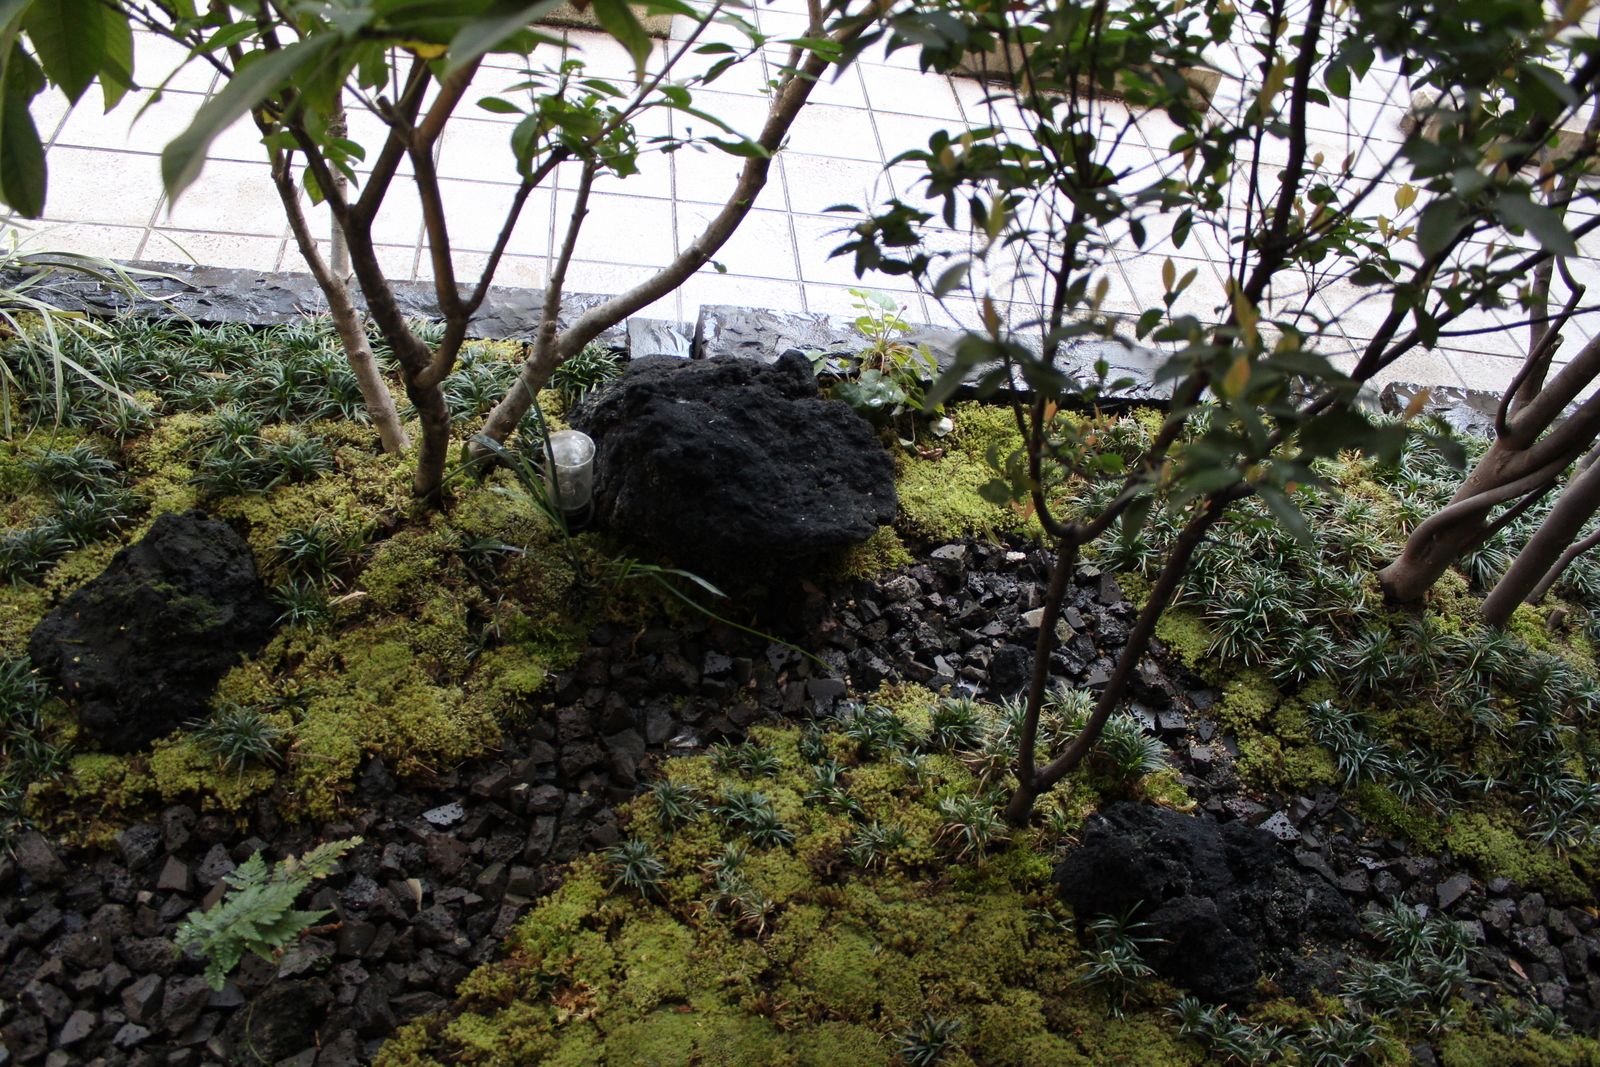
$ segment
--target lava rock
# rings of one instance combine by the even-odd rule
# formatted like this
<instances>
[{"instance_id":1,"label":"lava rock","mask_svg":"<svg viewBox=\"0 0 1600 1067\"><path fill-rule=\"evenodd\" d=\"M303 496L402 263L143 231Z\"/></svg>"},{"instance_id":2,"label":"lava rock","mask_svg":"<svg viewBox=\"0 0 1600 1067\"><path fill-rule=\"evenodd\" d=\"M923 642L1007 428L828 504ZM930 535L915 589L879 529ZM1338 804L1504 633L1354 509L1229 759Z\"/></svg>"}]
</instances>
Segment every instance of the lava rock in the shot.
<instances>
[{"instance_id":1,"label":"lava rock","mask_svg":"<svg viewBox=\"0 0 1600 1067\"><path fill-rule=\"evenodd\" d=\"M699 573L735 581L770 578L774 569L799 568L827 552L865 541L878 527L892 521L897 507L892 461L867 422L843 403L821 399L809 363L796 353L769 365L742 359L683 360L659 357L634 361L620 380L590 397L574 412L571 422L594 438L597 447L595 504L598 521Z\"/></svg>"},{"instance_id":2,"label":"lava rock","mask_svg":"<svg viewBox=\"0 0 1600 1067\"><path fill-rule=\"evenodd\" d=\"M233 1050L232 1062L241 1064L274 1063L312 1045L334 996L326 983L319 981L275 981L253 1001L247 1010L237 1011L230 1017L224 1033L227 1043Z\"/></svg>"},{"instance_id":3,"label":"lava rock","mask_svg":"<svg viewBox=\"0 0 1600 1067\"><path fill-rule=\"evenodd\" d=\"M1309 939L1326 943L1327 951L1316 953L1322 968L1337 954L1333 947L1359 934L1355 916L1348 903L1324 877L1300 870L1270 834L1236 822L1225 824L1148 805L1116 803L1087 822L1082 842L1058 867L1054 875L1063 897L1080 918L1133 913L1150 941L1144 952L1155 971L1210 1001L1249 1000L1262 970L1276 971L1279 983L1293 993L1321 985L1332 975L1310 970L1300 946Z\"/></svg>"},{"instance_id":4,"label":"lava rock","mask_svg":"<svg viewBox=\"0 0 1600 1067\"><path fill-rule=\"evenodd\" d=\"M277 613L266 597L247 543L228 526L198 510L160 515L142 540L119 551L102 574L71 594L38 624L29 641L29 656L42 673L59 680L67 696L76 703L79 722L86 738L113 753L133 750L204 714L207 702L220 676L267 641Z\"/></svg>"}]
</instances>

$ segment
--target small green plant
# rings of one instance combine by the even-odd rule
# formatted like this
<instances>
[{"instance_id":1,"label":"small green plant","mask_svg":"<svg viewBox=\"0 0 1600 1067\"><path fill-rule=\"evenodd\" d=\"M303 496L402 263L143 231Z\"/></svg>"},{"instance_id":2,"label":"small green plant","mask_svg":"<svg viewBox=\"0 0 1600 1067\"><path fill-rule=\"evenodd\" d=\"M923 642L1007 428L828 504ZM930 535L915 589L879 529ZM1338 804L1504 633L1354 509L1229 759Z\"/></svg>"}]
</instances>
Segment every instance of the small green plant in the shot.
<instances>
[{"instance_id":1,"label":"small green plant","mask_svg":"<svg viewBox=\"0 0 1600 1067\"><path fill-rule=\"evenodd\" d=\"M1100 916L1087 923L1087 930L1094 943L1087 953L1088 958L1080 973L1079 981L1104 991L1113 1016L1121 1017L1134 995L1155 972L1143 958L1141 945L1154 943L1155 939L1135 935L1145 924L1132 920L1133 908L1121 916Z\"/></svg>"},{"instance_id":2,"label":"small green plant","mask_svg":"<svg viewBox=\"0 0 1600 1067\"><path fill-rule=\"evenodd\" d=\"M970 795L944 797L937 803L936 809L945 822L938 837L953 846L957 858L982 856L991 845L1004 836L1006 829L1005 822L991 799Z\"/></svg>"},{"instance_id":3,"label":"small green plant","mask_svg":"<svg viewBox=\"0 0 1600 1067\"><path fill-rule=\"evenodd\" d=\"M1363 919L1374 936L1389 949L1389 959L1358 964L1343 994L1350 1000L1382 1016L1421 1021L1431 1031L1443 1030L1455 1021L1458 994L1471 982L1469 963L1474 947L1470 934L1458 924L1443 916L1425 914L1425 910L1398 903L1390 910L1364 913Z\"/></svg>"},{"instance_id":4,"label":"small green plant","mask_svg":"<svg viewBox=\"0 0 1600 1067\"><path fill-rule=\"evenodd\" d=\"M269 867L259 851L225 877L228 891L210 910L191 912L174 936L178 948L196 953L206 961L204 976L212 989L219 990L247 951L269 961L278 957L287 945L331 912L299 910L293 904L312 883L333 874L344 854L361 843L361 837L352 838L324 843L297 859L291 856Z\"/></svg>"},{"instance_id":5,"label":"small green plant","mask_svg":"<svg viewBox=\"0 0 1600 1067\"><path fill-rule=\"evenodd\" d=\"M617 353L599 342L591 342L578 353L560 364L551 374L551 386L557 391L568 411L592 392L622 374L621 361Z\"/></svg>"},{"instance_id":6,"label":"small green plant","mask_svg":"<svg viewBox=\"0 0 1600 1067\"><path fill-rule=\"evenodd\" d=\"M649 790L649 796L655 801L655 814L657 823L664 832L669 833L691 821L704 810L704 803L692 787L659 779Z\"/></svg>"},{"instance_id":7,"label":"small green plant","mask_svg":"<svg viewBox=\"0 0 1600 1067\"><path fill-rule=\"evenodd\" d=\"M279 562L292 577L301 577L320 582L330 581L335 571L354 556L357 537L338 528L335 524L319 518L305 527L288 531L274 544L274 554Z\"/></svg>"},{"instance_id":8,"label":"small green plant","mask_svg":"<svg viewBox=\"0 0 1600 1067\"><path fill-rule=\"evenodd\" d=\"M704 904L707 914L728 916L736 928L759 938L765 933L769 922L778 909L776 903L753 887L743 869L748 857L747 847L741 842L730 842L704 869L712 876L712 890Z\"/></svg>"},{"instance_id":9,"label":"small green plant","mask_svg":"<svg viewBox=\"0 0 1600 1067\"><path fill-rule=\"evenodd\" d=\"M743 832L750 841L759 846L788 845L794 841L794 833L783 825L768 797L755 790L733 788L725 791L721 802L713 812L727 824Z\"/></svg>"},{"instance_id":10,"label":"small green plant","mask_svg":"<svg viewBox=\"0 0 1600 1067\"><path fill-rule=\"evenodd\" d=\"M255 765L280 763L278 748L286 734L261 708L225 702L208 719L191 724L190 729L197 746L217 757L225 768L240 773Z\"/></svg>"},{"instance_id":11,"label":"small green plant","mask_svg":"<svg viewBox=\"0 0 1600 1067\"><path fill-rule=\"evenodd\" d=\"M1159 739L1146 733L1142 725L1130 715L1116 714L1107 720L1099 742L1100 756L1112 773L1125 782L1132 782L1166 767L1167 748Z\"/></svg>"},{"instance_id":12,"label":"small green plant","mask_svg":"<svg viewBox=\"0 0 1600 1067\"><path fill-rule=\"evenodd\" d=\"M860 759L873 759L886 754L908 750L915 741L911 731L903 719L888 709L876 706L858 707L846 720L842 729L843 734L856 743Z\"/></svg>"},{"instance_id":13,"label":"small green plant","mask_svg":"<svg viewBox=\"0 0 1600 1067\"><path fill-rule=\"evenodd\" d=\"M893 425L906 443L915 442L919 418L942 416L942 409L924 410L925 384L938 375L938 364L926 345L911 345L904 341L912 326L900 317L901 305L886 294L860 289L850 289L858 313L853 325L868 344L857 355L858 370L855 377L837 383L833 395L879 425Z\"/></svg>"},{"instance_id":14,"label":"small green plant","mask_svg":"<svg viewBox=\"0 0 1600 1067\"><path fill-rule=\"evenodd\" d=\"M53 566L60 557L73 547L54 519L43 519L30 525L5 531L0 537L0 577L14 585L33 582Z\"/></svg>"},{"instance_id":15,"label":"small green plant","mask_svg":"<svg viewBox=\"0 0 1600 1067\"><path fill-rule=\"evenodd\" d=\"M331 610L326 592L319 583L308 577L292 577L272 592L271 599L282 610L274 625L299 626L310 630L331 621Z\"/></svg>"},{"instance_id":16,"label":"small green plant","mask_svg":"<svg viewBox=\"0 0 1600 1067\"><path fill-rule=\"evenodd\" d=\"M320 477L334 469L334 460L325 442L319 438L308 436L296 436L292 440L267 446L263 455L263 465L273 473L267 485L269 489L281 484L310 481Z\"/></svg>"},{"instance_id":17,"label":"small green plant","mask_svg":"<svg viewBox=\"0 0 1600 1067\"><path fill-rule=\"evenodd\" d=\"M58 490L55 496L55 527L59 534L75 547L84 547L131 522L128 497L123 491L113 488L71 488Z\"/></svg>"},{"instance_id":18,"label":"small green plant","mask_svg":"<svg viewBox=\"0 0 1600 1067\"><path fill-rule=\"evenodd\" d=\"M852 863L865 870L886 868L894 852L905 847L909 843L904 827L891 823L886 825L875 820L859 829L846 849L846 853Z\"/></svg>"},{"instance_id":19,"label":"small green plant","mask_svg":"<svg viewBox=\"0 0 1600 1067\"><path fill-rule=\"evenodd\" d=\"M940 700L931 713L931 742L936 748L946 751L967 751L975 747L981 739L983 723L979 705L969 697L948 697Z\"/></svg>"},{"instance_id":20,"label":"small green plant","mask_svg":"<svg viewBox=\"0 0 1600 1067\"><path fill-rule=\"evenodd\" d=\"M637 838L630 838L609 850L607 858L615 879L614 884L626 887L646 896L654 892L667 872L666 866L648 842Z\"/></svg>"},{"instance_id":21,"label":"small green plant","mask_svg":"<svg viewBox=\"0 0 1600 1067\"><path fill-rule=\"evenodd\" d=\"M116 484L118 476L117 466L90 444L78 443L68 448L47 450L32 457L25 465L37 486L56 490L79 489L97 489Z\"/></svg>"},{"instance_id":22,"label":"small green plant","mask_svg":"<svg viewBox=\"0 0 1600 1067\"><path fill-rule=\"evenodd\" d=\"M964 1023L960 1018L940 1018L926 1012L921 1018L900 1034L899 1055L912 1067L930 1067L941 1062L956 1046L956 1038Z\"/></svg>"},{"instance_id":23,"label":"small green plant","mask_svg":"<svg viewBox=\"0 0 1600 1067\"><path fill-rule=\"evenodd\" d=\"M746 777L775 777L781 769L781 762L771 750L753 741L746 741L737 745L721 742L712 746L710 753L714 767L721 773L738 773Z\"/></svg>"}]
</instances>

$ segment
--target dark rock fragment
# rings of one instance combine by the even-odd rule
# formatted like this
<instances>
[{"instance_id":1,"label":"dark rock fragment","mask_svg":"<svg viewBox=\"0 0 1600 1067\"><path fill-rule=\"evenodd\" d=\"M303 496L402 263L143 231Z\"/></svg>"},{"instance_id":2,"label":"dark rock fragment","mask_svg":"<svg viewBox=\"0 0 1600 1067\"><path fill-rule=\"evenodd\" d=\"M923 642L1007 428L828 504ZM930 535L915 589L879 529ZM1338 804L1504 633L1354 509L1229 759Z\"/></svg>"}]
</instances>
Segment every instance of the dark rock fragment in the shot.
<instances>
[{"instance_id":1,"label":"dark rock fragment","mask_svg":"<svg viewBox=\"0 0 1600 1067\"><path fill-rule=\"evenodd\" d=\"M129 752L204 714L210 696L222 674L267 640L277 613L266 597L247 543L230 527L197 510L159 515L144 539L119 551L103 573L68 596L37 625L29 641L29 655L41 672L60 681L66 695L75 703L84 736L108 751Z\"/></svg>"},{"instance_id":2,"label":"dark rock fragment","mask_svg":"<svg viewBox=\"0 0 1600 1067\"><path fill-rule=\"evenodd\" d=\"M601 523L705 576L759 581L815 561L824 553L859 543L894 518L896 507L892 462L867 423L843 403L821 399L809 363L798 355L783 357L771 366L744 360L643 359L630 364L625 376L581 405L571 420L597 442L595 512Z\"/></svg>"},{"instance_id":3,"label":"dark rock fragment","mask_svg":"<svg viewBox=\"0 0 1600 1067\"><path fill-rule=\"evenodd\" d=\"M1308 965L1301 946L1308 940L1338 944L1358 934L1353 911L1326 878L1298 870L1283 848L1268 834L1236 822L1224 824L1155 807L1123 802L1115 804L1087 822L1081 845L1057 868L1056 879L1064 898L1081 918L1132 913L1146 925L1141 933L1154 939L1145 954L1156 971L1209 1000L1249 1000L1262 970L1276 971L1280 984L1292 992L1321 985L1332 976Z\"/></svg>"}]
</instances>

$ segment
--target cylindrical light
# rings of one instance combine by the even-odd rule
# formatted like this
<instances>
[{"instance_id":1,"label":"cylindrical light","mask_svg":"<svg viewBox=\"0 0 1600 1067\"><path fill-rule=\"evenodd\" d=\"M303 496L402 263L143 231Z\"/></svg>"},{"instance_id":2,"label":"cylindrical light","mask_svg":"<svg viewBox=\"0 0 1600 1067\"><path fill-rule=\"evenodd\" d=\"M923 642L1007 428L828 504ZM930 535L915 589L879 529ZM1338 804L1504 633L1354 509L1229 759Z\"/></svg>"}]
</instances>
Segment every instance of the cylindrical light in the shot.
<instances>
[{"instance_id":1,"label":"cylindrical light","mask_svg":"<svg viewBox=\"0 0 1600 1067\"><path fill-rule=\"evenodd\" d=\"M593 489L595 446L591 438L577 430L563 430L550 434L549 441L552 470L547 473L547 484L551 485L553 498L569 519L585 516L591 504Z\"/></svg>"}]
</instances>

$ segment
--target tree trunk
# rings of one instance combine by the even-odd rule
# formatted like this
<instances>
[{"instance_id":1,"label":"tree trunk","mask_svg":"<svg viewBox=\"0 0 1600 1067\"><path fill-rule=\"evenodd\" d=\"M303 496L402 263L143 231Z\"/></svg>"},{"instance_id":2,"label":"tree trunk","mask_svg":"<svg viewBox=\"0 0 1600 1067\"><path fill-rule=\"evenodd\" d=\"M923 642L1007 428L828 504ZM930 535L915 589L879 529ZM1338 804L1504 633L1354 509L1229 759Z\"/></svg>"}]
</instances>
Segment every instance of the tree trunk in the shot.
<instances>
[{"instance_id":1,"label":"tree trunk","mask_svg":"<svg viewBox=\"0 0 1600 1067\"><path fill-rule=\"evenodd\" d=\"M442 503L444 477L451 441L451 420L442 388L438 383L420 382L409 373L404 373L408 397L418 413L421 439L413 481L413 493L434 507Z\"/></svg>"},{"instance_id":2,"label":"tree trunk","mask_svg":"<svg viewBox=\"0 0 1600 1067\"><path fill-rule=\"evenodd\" d=\"M1175 596L1195 552L1211 528L1232 502L1244 496L1247 490L1235 487L1211 495L1197 504L1197 509L1176 539L1106 683L1082 731L1050 763L1019 775L1019 784L1006 806L1005 817L1013 827L1026 825L1036 799L1080 765L1097 742L1109 717L1122 702L1138 665L1148 649L1157 624ZM1034 666L1036 683L1041 672L1048 672L1048 662L1036 662ZM1032 760L1032 751L1021 757Z\"/></svg>"},{"instance_id":3,"label":"tree trunk","mask_svg":"<svg viewBox=\"0 0 1600 1067\"><path fill-rule=\"evenodd\" d=\"M1454 561L1486 540L1496 529L1489 517L1497 506L1550 487L1570 460L1553 461L1530 471L1528 449L1515 447L1502 437L1494 443L1446 506L1414 529L1398 557L1378 574L1387 601L1401 605L1417 605Z\"/></svg>"},{"instance_id":4,"label":"tree trunk","mask_svg":"<svg viewBox=\"0 0 1600 1067\"><path fill-rule=\"evenodd\" d=\"M1493 627L1503 628L1517 607L1542 585L1541 579L1553 571L1564 550L1573 544L1583 528L1600 508L1600 463L1593 463L1573 478L1547 517L1482 604L1481 611L1484 621Z\"/></svg>"},{"instance_id":5,"label":"tree trunk","mask_svg":"<svg viewBox=\"0 0 1600 1067\"><path fill-rule=\"evenodd\" d=\"M347 360L356 378L370 419L377 432L385 453L400 453L409 447L409 441L400 421L392 396L377 365L345 279L324 261L300 203L299 192L285 154L278 152L273 154L272 175L301 255L328 302L331 317L341 340ZM336 250L345 248L335 223Z\"/></svg>"},{"instance_id":6,"label":"tree trunk","mask_svg":"<svg viewBox=\"0 0 1600 1067\"><path fill-rule=\"evenodd\" d=\"M1539 604L1572 562L1585 553L1600 544L1600 531L1597 531L1570 546L1539 581L1529 596L1529 603Z\"/></svg>"}]
</instances>

